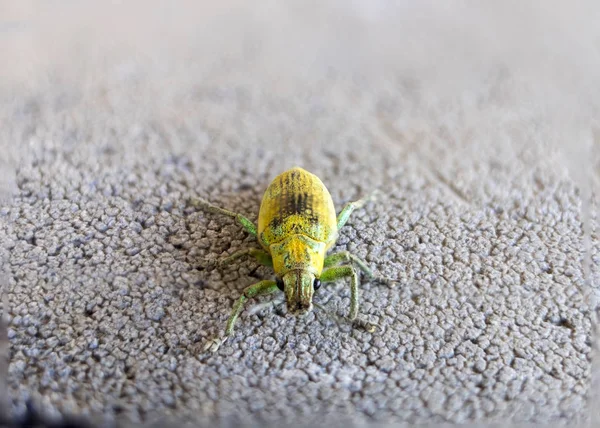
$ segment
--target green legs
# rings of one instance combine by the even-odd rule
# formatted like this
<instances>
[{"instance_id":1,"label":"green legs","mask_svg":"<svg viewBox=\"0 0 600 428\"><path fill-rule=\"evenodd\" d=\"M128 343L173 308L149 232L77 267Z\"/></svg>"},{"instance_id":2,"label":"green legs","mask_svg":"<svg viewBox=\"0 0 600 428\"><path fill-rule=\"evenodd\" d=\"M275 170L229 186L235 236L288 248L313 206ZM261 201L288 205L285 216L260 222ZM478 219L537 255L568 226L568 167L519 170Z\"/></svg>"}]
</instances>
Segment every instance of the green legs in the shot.
<instances>
[{"instance_id":1,"label":"green legs","mask_svg":"<svg viewBox=\"0 0 600 428\"><path fill-rule=\"evenodd\" d=\"M189 201L195 208L202 209L208 212L225 215L236 219L243 227L247 232L254 236L257 236L257 229L253 222L244 216L216 206L201 198L194 198ZM337 227L339 231L346 223L354 210L360 208L370 201L375 199L376 193L372 194L359 200L348 203L342 210L337 217Z\"/></svg>"},{"instance_id":2,"label":"green legs","mask_svg":"<svg viewBox=\"0 0 600 428\"><path fill-rule=\"evenodd\" d=\"M204 347L204 351L216 352L224 341L232 334L235 323L238 317L242 311L245 303L248 299L264 295L270 294L278 290L276 282L271 280L265 280L257 283L246 288L234 306L228 321L223 339L215 338L209 341Z\"/></svg>"},{"instance_id":3,"label":"green legs","mask_svg":"<svg viewBox=\"0 0 600 428\"><path fill-rule=\"evenodd\" d=\"M352 322L356 319L358 312L358 277L355 268L351 265L331 267L340 263L347 263L351 262L357 265L362 272L369 278L393 287L396 284L392 280L375 274L366 266L365 262L347 251L343 251L338 253L332 254L325 258L324 263L325 270L322 273L320 279L322 283L330 282L347 277L351 277L351 298L349 318Z\"/></svg>"},{"instance_id":4,"label":"green legs","mask_svg":"<svg viewBox=\"0 0 600 428\"><path fill-rule=\"evenodd\" d=\"M347 277L351 277L351 298L349 318L352 322L355 320L358 314L358 277L353 266L341 266L339 267L332 267L323 271L320 278L322 283L330 282Z\"/></svg>"},{"instance_id":5,"label":"green legs","mask_svg":"<svg viewBox=\"0 0 600 428\"><path fill-rule=\"evenodd\" d=\"M236 219L248 233L256 237L257 235L257 229L253 222L244 216L218 207L201 198L193 198L190 202L195 207L211 213L215 213L229 216ZM268 267L273 267L271 256L266 252L260 249L245 249L234 253L231 255L215 263L219 266L225 266L238 259L247 255L252 256L262 264Z\"/></svg>"},{"instance_id":6,"label":"green legs","mask_svg":"<svg viewBox=\"0 0 600 428\"><path fill-rule=\"evenodd\" d=\"M358 314L358 278L355 270L353 266L349 265L337 267L331 267L341 263L348 263L355 264L368 278L392 286L396 284L391 280L375 274L368 268L365 262L347 251L333 254L326 257L323 265L325 269L322 273L320 279L322 283L330 282L347 277L351 277L351 301L349 317L351 321L355 320ZM346 204L337 217L337 229L339 230L344 227L354 210L362 207L368 202L376 198L377 193L375 192L364 198Z\"/></svg>"},{"instance_id":7,"label":"green legs","mask_svg":"<svg viewBox=\"0 0 600 428\"><path fill-rule=\"evenodd\" d=\"M340 213L337 217L337 229L340 230L346 223L354 210L360 208L370 201L376 199L376 194L375 192L370 195L366 197L356 201L346 204Z\"/></svg>"},{"instance_id":8,"label":"green legs","mask_svg":"<svg viewBox=\"0 0 600 428\"><path fill-rule=\"evenodd\" d=\"M218 266L222 267L230 264L234 261L238 259L248 255L253 257L260 263L265 266L269 267L273 266L272 258L266 251L259 249L244 249L236 252L227 257L216 262Z\"/></svg>"},{"instance_id":9,"label":"green legs","mask_svg":"<svg viewBox=\"0 0 600 428\"><path fill-rule=\"evenodd\" d=\"M257 229L253 222L244 216L218 207L201 198L193 198L190 202L195 208L202 209L208 212L220 214L228 216L236 219L243 227L247 232L254 236L257 236Z\"/></svg>"},{"instance_id":10,"label":"green legs","mask_svg":"<svg viewBox=\"0 0 600 428\"><path fill-rule=\"evenodd\" d=\"M246 288L234 306L231 314L228 320L224 337L222 339L216 338L209 341L204 347L204 351L216 352L220 346L232 333L236 321L243 309L245 303L248 299L259 296L270 294L278 290L276 282L271 280L265 280L257 283ZM256 237L257 235L257 229L253 222L244 216L218 207L201 198L196 198L191 200L191 204L195 207L211 213L215 213L229 216L236 219L248 233ZM262 264L269 267L273 266L271 256L263 250L259 249L245 249L236 252L223 259L216 262L218 266L225 266L238 259L248 255L253 257Z\"/></svg>"},{"instance_id":11,"label":"green legs","mask_svg":"<svg viewBox=\"0 0 600 428\"><path fill-rule=\"evenodd\" d=\"M374 274L368 267L364 261L346 251L327 256L323 262L324 269L319 279L323 283L332 282L340 279L349 277L351 282L351 299L348 319L355 323L360 324L361 322L358 318L359 281L355 265L369 278L392 286L392 281ZM215 337L204 346L204 351L216 352L226 339L231 336L236 322L243 309L247 300L252 298L271 294L279 290L276 281L264 280L246 288L233 307L227 323L224 336L220 339ZM193 206L211 213L226 215L235 219L252 236L257 237L257 226L245 216L218 207L203 199L197 198L190 201ZM252 248L238 251L215 263L219 266L227 265L236 260L246 256L251 256L263 265L273 268L273 261L269 253L261 249ZM376 195L372 194L368 197L347 204L337 217L337 226L340 230L346 223L354 210L363 206ZM370 323L363 323L370 331L376 327Z\"/></svg>"},{"instance_id":12,"label":"green legs","mask_svg":"<svg viewBox=\"0 0 600 428\"><path fill-rule=\"evenodd\" d=\"M351 321L352 324L364 329L372 334L378 326L376 323L372 323L367 320L357 317L355 320ZM337 323L341 323L349 321L346 317L341 317L334 313L329 311L325 307L321 305L316 302L313 302L314 306L318 308L326 315L334 319Z\"/></svg>"},{"instance_id":13,"label":"green legs","mask_svg":"<svg viewBox=\"0 0 600 428\"><path fill-rule=\"evenodd\" d=\"M343 262L355 262L359 267L362 271L370 277L374 275L372 272L361 259L355 256L346 250L341 252L332 254L326 257L324 261L324 267L328 267L333 266L339 264Z\"/></svg>"},{"instance_id":14,"label":"green legs","mask_svg":"<svg viewBox=\"0 0 600 428\"><path fill-rule=\"evenodd\" d=\"M367 266L365 262L356 256L347 251L343 251L338 253L332 254L326 257L324 261L324 268L336 265L342 263L347 263L351 262L357 265L362 272L370 279L390 286L394 286L396 285L394 281L390 279L374 274Z\"/></svg>"}]
</instances>

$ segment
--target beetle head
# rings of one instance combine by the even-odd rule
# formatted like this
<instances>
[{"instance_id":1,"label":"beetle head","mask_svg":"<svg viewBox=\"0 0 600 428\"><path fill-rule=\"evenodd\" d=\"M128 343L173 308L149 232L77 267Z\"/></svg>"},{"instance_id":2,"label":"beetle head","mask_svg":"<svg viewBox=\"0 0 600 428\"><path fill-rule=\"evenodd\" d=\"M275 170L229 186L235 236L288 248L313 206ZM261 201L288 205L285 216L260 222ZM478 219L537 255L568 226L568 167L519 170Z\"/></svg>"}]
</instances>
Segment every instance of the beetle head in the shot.
<instances>
[{"instance_id":1,"label":"beetle head","mask_svg":"<svg viewBox=\"0 0 600 428\"><path fill-rule=\"evenodd\" d=\"M278 283L280 289L283 284L283 290L285 294L288 311L293 315L300 316L304 315L311 311L313 307L312 300L315 288L315 284L319 284L318 279L315 283L315 275L309 271L299 269L295 269L287 272Z\"/></svg>"}]
</instances>

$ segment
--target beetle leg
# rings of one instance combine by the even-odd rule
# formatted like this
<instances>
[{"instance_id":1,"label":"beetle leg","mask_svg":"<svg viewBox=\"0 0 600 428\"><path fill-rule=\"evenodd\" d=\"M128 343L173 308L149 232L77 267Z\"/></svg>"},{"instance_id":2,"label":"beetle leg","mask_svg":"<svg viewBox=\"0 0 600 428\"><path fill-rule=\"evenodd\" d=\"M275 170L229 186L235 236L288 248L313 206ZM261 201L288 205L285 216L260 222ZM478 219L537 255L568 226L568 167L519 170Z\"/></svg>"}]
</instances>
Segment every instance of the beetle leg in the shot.
<instances>
[{"instance_id":1,"label":"beetle leg","mask_svg":"<svg viewBox=\"0 0 600 428\"><path fill-rule=\"evenodd\" d=\"M373 273L363 260L347 251L343 251L338 253L332 254L326 257L324 261L324 267L329 267L344 262L351 262L355 263L364 274L370 279L392 287L396 285L395 281Z\"/></svg>"},{"instance_id":2,"label":"beetle leg","mask_svg":"<svg viewBox=\"0 0 600 428\"><path fill-rule=\"evenodd\" d=\"M261 264L268 267L273 267L272 257L266 252L264 250L252 248L253 249L246 249L238 251L234 253L227 257L217 261L218 266L225 266L230 264L234 261L247 255L249 255L253 257Z\"/></svg>"},{"instance_id":3,"label":"beetle leg","mask_svg":"<svg viewBox=\"0 0 600 428\"><path fill-rule=\"evenodd\" d=\"M253 249L250 253L259 263L265 266L269 267L273 267L273 262L271 256L266 251L257 249Z\"/></svg>"},{"instance_id":4,"label":"beetle leg","mask_svg":"<svg viewBox=\"0 0 600 428\"><path fill-rule=\"evenodd\" d=\"M215 213L225 215L236 219L242 226L247 232L254 236L257 236L257 229L253 222L244 216L240 214L235 213L216 206L201 198L193 198L189 200L195 208L204 210L211 213Z\"/></svg>"},{"instance_id":5,"label":"beetle leg","mask_svg":"<svg viewBox=\"0 0 600 428\"><path fill-rule=\"evenodd\" d=\"M285 302L285 298L282 294L277 297L276 297L272 300L254 305L254 306L247 310L247 314L250 315L256 314L266 308L274 308L280 305Z\"/></svg>"},{"instance_id":6,"label":"beetle leg","mask_svg":"<svg viewBox=\"0 0 600 428\"><path fill-rule=\"evenodd\" d=\"M337 229L339 230L345 225L353 211L362 207L368 202L376 198L377 192L373 192L372 194L356 201L350 202L346 204L340 213L337 217Z\"/></svg>"},{"instance_id":7,"label":"beetle leg","mask_svg":"<svg viewBox=\"0 0 600 428\"><path fill-rule=\"evenodd\" d=\"M354 321L350 320L345 317L341 317L334 313L330 311L325 307L315 302L312 303L318 308L325 314L333 319L336 323L340 324L344 321L348 321L354 325L364 329L371 333L373 333L379 326L377 323L371 322L365 319L357 317Z\"/></svg>"},{"instance_id":8,"label":"beetle leg","mask_svg":"<svg viewBox=\"0 0 600 428\"><path fill-rule=\"evenodd\" d=\"M216 338L209 341L204 347L204 351L216 352L232 333L236 321L243 309L245 303L248 299L264 295L270 294L279 290L274 280L264 280L250 286L245 289L233 308L227 323L224 337L222 339Z\"/></svg>"},{"instance_id":9,"label":"beetle leg","mask_svg":"<svg viewBox=\"0 0 600 428\"><path fill-rule=\"evenodd\" d=\"M358 277L353 266L347 264L346 266L332 267L323 271L320 278L322 283L330 282L347 277L351 277L351 297L350 310L348 318L353 322L356 318L358 313Z\"/></svg>"}]
</instances>

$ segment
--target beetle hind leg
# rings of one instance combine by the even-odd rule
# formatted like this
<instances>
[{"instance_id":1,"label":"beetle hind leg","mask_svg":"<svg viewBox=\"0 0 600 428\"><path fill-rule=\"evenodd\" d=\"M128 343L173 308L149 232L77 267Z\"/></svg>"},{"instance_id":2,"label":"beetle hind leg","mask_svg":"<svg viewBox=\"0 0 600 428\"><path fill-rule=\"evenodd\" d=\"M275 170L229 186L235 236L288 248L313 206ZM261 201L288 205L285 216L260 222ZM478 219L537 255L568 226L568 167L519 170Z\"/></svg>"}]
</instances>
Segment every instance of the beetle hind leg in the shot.
<instances>
[{"instance_id":1,"label":"beetle hind leg","mask_svg":"<svg viewBox=\"0 0 600 428\"><path fill-rule=\"evenodd\" d=\"M227 266L231 264L235 261L246 256L251 256L255 259L261 264L268 267L273 267L272 257L265 251L261 249L252 248L250 249L246 249L240 250L224 258L216 260L205 260L209 263L214 263L218 267L222 267Z\"/></svg>"},{"instance_id":2,"label":"beetle hind leg","mask_svg":"<svg viewBox=\"0 0 600 428\"><path fill-rule=\"evenodd\" d=\"M236 219L242 226L247 232L254 236L257 236L257 229L253 222L244 216L236 213L216 206L205 200L201 198L193 198L189 200L193 207L209 212L228 216Z\"/></svg>"}]
</instances>

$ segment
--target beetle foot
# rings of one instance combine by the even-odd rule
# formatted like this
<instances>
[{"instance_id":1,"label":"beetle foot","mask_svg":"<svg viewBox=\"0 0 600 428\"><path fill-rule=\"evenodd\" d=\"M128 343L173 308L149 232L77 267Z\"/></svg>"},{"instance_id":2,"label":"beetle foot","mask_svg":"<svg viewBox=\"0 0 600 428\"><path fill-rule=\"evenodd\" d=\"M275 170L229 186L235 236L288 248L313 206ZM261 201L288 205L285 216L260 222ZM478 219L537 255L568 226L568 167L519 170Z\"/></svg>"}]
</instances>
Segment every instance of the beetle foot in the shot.
<instances>
[{"instance_id":1,"label":"beetle foot","mask_svg":"<svg viewBox=\"0 0 600 428\"><path fill-rule=\"evenodd\" d=\"M201 262L198 267L202 268L202 270L213 270L221 267L221 265L220 260L210 259L208 259L204 258L206 259L201 259Z\"/></svg>"},{"instance_id":2,"label":"beetle foot","mask_svg":"<svg viewBox=\"0 0 600 428\"><path fill-rule=\"evenodd\" d=\"M200 209L205 208L211 205L208 201L202 198L198 197L189 197L187 201L189 205L197 209Z\"/></svg>"},{"instance_id":3,"label":"beetle foot","mask_svg":"<svg viewBox=\"0 0 600 428\"><path fill-rule=\"evenodd\" d=\"M227 340L228 336L225 336L221 339L217 337L216 337L208 341L205 345L203 351L213 353L217 352L221 345Z\"/></svg>"},{"instance_id":4,"label":"beetle foot","mask_svg":"<svg viewBox=\"0 0 600 428\"><path fill-rule=\"evenodd\" d=\"M381 284L386 285L393 288L397 286L398 282L389 278L377 275L372 277L372 280Z\"/></svg>"},{"instance_id":5,"label":"beetle foot","mask_svg":"<svg viewBox=\"0 0 600 428\"><path fill-rule=\"evenodd\" d=\"M377 189L376 189L371 192L372 193L368 196L368 200L373 202L376 201L377 201L383 196L383 192L381 190Z\"/></svg>"},{"instance_id":6,"label":"beetle foot","mask_svg":"<svg viewBox=\"0 0 600 428\"><path fill-rule=\"evenodd\" d=\"M370 333L372 333L376 331L379 327L380 326L376 323L371 322L361 318L356 318L352 323L357 326L366 330Z\"/></svg>"}]
</instances>

